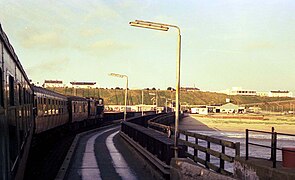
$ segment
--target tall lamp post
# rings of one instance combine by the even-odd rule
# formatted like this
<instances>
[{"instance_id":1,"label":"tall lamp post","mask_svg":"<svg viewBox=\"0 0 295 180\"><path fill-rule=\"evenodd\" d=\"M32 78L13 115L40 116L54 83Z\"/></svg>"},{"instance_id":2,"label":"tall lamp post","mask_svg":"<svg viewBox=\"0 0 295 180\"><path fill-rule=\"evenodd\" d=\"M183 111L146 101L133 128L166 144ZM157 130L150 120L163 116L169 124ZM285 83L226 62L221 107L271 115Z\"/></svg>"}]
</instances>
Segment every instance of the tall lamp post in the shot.
<instances>
[{"instance_id":1,"label":"tall lamp post","mask_svg":"<svg viewBox=\"0 0 295 180\"><path fill-rule=\"evenodd\" d=\"M142 89L142 107L141 105L142 116L144 115L143 104L144 106L143 102L144 104L144 91Z\"/></svg>"},{"instance_id":2,"label":"tall lamp post","mask_svg":"<svg viewBox=\"0 0 295 180\"><path fill-rule=\"evenodd\" d=\"M124 121L126 121L127 113L127 98L128 84L128 76L127 75L123 75L114 73L110 73L109 75L114 77L125 78L126 78L126 82L125 97L125 101L124 116Z\"/></svg>"},{"instance_id":3,"label":"tall lamp post","mask_svg":"<svg viewBox=\"0 0 295 180\"><path fill-rule=\"evenodd\" d=\"M180 70L181 50L181 36L180 29L178 26L167 24L153 22L138 20L136 20L128 23L132 26L138 27L151 29L164 31L168 31L169 29L169 27L174 28L176 28L178 32L178 41L177 56L176 75L176 103L175 122L175 127L174 146L174 154L176 159L178 156L178 134L179 114L179 105L180 85Z\"/></svg>"}]
</instances>

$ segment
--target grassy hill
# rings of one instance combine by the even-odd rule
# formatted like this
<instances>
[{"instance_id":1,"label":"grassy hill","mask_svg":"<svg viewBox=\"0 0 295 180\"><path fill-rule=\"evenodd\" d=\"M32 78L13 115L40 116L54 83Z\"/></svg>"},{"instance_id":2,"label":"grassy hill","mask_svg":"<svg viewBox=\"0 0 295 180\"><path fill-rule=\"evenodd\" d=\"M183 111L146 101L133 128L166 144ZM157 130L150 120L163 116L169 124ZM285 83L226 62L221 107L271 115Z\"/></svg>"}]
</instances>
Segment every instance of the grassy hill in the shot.
<instances>
[{"instance_id":1,"label":"grassy hill","mask_svg":"<svg viewBox=\"0 0 295 180\"><path fill-rule=\"evenodd\" d=\"M294 100L294 98L278 98L270 97L248 96L230 96L222 93L206 92L199 91L193 92L189 92L181 91L180 96L180 100L181 104L198 105L203 105L224 104L226 99L226 98L230 98L231 101L236 104L262 103L277 101ZM54 91L67 95L75 95L83 97L92 97L96 98L100 97L104 99L105 103L109 105L120 104L124 105L124 100L125 90L121 89L105 89L101 88L87 89L61 88L48 88ZM154 93L157 93L158 101L159 106L165 106L166 98L174 100L175 98L175 91L161 90L156 91L154 90L143 90L144 104L153 104L152 98L155 97ZM142 103L142 90L128 90L128 104L133 105ZM289 103L286 104L286 109L289 104L290 108L295 105L295 101L293 106ZM167 100L170 102L172 100Z\"/></svg>"}]
</instances>

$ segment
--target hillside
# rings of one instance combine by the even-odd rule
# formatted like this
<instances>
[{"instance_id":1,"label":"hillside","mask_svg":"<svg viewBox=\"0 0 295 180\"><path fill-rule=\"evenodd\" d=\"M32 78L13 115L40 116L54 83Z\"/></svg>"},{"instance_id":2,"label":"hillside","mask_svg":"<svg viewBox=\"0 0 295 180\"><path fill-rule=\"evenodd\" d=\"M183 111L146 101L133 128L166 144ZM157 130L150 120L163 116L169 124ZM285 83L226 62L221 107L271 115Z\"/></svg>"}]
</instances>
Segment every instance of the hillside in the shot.
<instances>
[{"instance_id":1,"label":"hillside","mask_svg":"<svg viewBox=\"0 0 295 180\"><path fill-rule=\"evenodd\" d=\"M180 98L181 104L198 105L203 105L224 104L226 98L230 98L231 101L236 104L262 103L277 101L294 100L294 98L278 98L270 97L248 96L230 96L222 93L206 92L199 91L193 92L189 92L181 91ZM101 88L89 89L60 88L48 88L54 91L67 95L75 95L83 97L93 97L95 98L100 97L104 99L105 103L109 105L118 104L124 104L124 96L125 90L121 89L105 89ZM158 98L158 102L159 106L165 106L166 97L170 103L172 101L168 99L175 99L175 91L161 90L157 91ZM142 103L142 90L128 90L128 104L133 105ZM155 97L156 90L143 90L144 98L144 104L153 104L152 98ZM291 105L289 102L290 106L291 109Z\"/></svg>"}]
</instances>

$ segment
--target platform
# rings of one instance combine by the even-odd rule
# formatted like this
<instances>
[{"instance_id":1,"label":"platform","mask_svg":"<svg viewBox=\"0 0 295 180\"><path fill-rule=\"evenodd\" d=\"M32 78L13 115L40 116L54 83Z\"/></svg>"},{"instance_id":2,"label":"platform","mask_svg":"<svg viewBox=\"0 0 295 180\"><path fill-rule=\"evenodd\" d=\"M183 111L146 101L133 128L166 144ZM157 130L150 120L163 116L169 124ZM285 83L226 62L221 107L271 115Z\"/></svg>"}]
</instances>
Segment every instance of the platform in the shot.
<instances>
[{"instance_id":1,"label":"platform","mask_svg":"<svg viewBox=\"0 0 295 180\"><path fill-rule=\"evenodd\" d=\"M66 171L65 175L62 179L74 180L101 179L126 179L130 180L135 179L150 179L150 175L146 169L145 170L145 165L140 162L130 148L119 135L120 126L118 125L113 127L99 130L80 136L79 141L77 141L74 152L72 155L70 163Z\"/></svg>"}]
</instances>

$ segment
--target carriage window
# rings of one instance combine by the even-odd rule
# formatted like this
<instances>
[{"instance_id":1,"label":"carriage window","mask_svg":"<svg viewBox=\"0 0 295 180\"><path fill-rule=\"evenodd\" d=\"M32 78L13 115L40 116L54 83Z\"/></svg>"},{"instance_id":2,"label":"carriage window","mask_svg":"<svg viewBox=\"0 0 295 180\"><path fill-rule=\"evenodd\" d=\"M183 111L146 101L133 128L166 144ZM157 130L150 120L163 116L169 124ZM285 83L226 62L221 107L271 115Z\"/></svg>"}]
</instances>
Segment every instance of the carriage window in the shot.
<instances>
[{"instance_id":1,"label":"carriage window","mask_svg":"<svg viewBox=\"0 0 295 180\"><path fill-rule=\"evenodd\" d=\"M23 89L23 94L24 104L26 104L26 92L24 87Z\"/></svg>"},{"instance_id":2,"label":"carriage window","mask_svg":"<svg viewBox=\"0 0 295 180\"><path fill-rule=\"evenodd\" d=\"M21 106L22 102L22 89L20 85L18 85L19 99L19 103Z\"/></svg>"},{"instance_id":3,"label":"carriage window","mask_svg":"<svg viewBox=\"0 0 295 180\"><path fill-rule=\"evenodd\" d=\"M8 78L9 84L9 104L10 106L14 106L14 78L13 77L9 75L9 80Z\"/></svg>"},{"instance_id":4,"label":"carriage window","mask_svg":"<svg viewBox=\"0 0 295 180\"><path fill-rule=\"evenodd\" d=\"M3 75L1 67L0 70L1 70L0 77L0 106L2 106L3 108L4 104L3 93L4 92L3 87L3 83L2 85L3 81Z\"/></svg>"}]
</instances>

